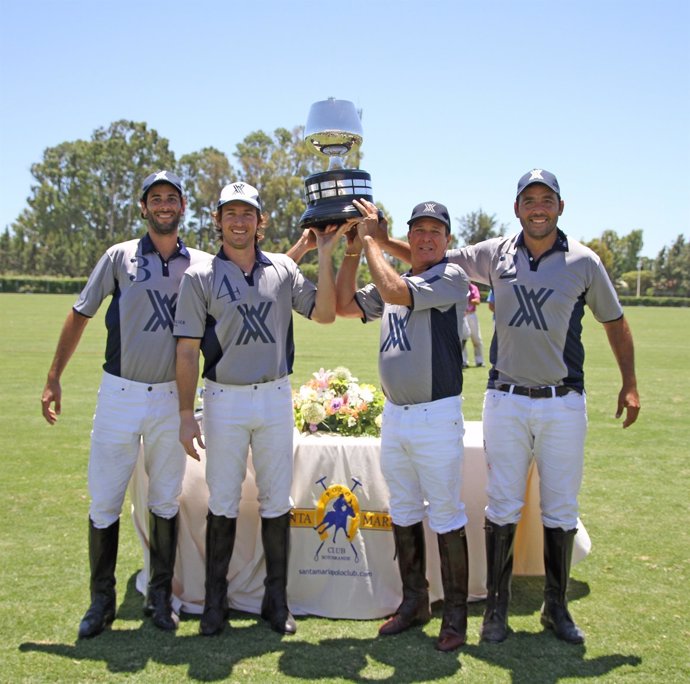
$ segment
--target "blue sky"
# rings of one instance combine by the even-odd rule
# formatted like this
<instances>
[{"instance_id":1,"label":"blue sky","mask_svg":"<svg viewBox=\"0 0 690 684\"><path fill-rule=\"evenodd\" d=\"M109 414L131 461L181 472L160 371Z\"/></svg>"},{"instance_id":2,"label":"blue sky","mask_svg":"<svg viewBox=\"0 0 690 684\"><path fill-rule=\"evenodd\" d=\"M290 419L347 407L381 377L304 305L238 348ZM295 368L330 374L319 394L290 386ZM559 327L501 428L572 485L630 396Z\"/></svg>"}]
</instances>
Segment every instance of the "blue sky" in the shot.
<instances>
[{"instance_id":1,"label":"blue sky","mask_svg":"<svg viewBox=\"0 0 690 684\"><path fill-rule=\"evenodd\" d=\"M608 228L623 236L634 229L643 229L645 256L654 256L680 234L690 235L690 2L686 0L527 0L511 2L504 0L350 0L346 3L303 0L236 2L216 0L173 1L93 0L0 0L0 230L11 223L26 205L32 183L30 165L41 160L44 149L67 140L89 139L93 131L121 118L143 121L167 138L176 157L212 145L231 156L237 143L252 131L304 125L311 103L332 96L353 101L363 112L363 168L371 174L375 197L393 214L395 234L402 234L413 204L431 199L445 203L455 218L481 208L517 231L512 205L518 177L535 166L557 174L566 206L560 226L573 238L589 240Z\"/></svg>"}]
</instances>

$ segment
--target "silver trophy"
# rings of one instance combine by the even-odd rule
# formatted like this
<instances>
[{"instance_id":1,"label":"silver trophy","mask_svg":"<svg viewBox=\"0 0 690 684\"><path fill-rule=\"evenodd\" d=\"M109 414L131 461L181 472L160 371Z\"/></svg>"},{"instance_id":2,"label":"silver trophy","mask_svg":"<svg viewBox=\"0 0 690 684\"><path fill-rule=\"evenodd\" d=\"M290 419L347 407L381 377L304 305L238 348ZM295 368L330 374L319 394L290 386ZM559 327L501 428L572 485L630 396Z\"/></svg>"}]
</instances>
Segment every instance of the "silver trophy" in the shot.
<instances>
[{"instance_id":1,"label":"silver trophy","mask_svg":"<svg viewBox=\"0 0 690 684\"><path fill-rule=\"evenodd\" d=\"M313 104L310 109L303 138L313 150L328 157L329 163L327 171L310 175L305 180L305 194L308 207L300 219L301 227L313 227L322 229L329 224L338 224L360 214L351 202L355 199L363 198L373 202L371 178L366 171L344 168L344 156L359 149L362 142L362 129L360 117L352 102L330 98Z\"/></svg>"}]
</instances>

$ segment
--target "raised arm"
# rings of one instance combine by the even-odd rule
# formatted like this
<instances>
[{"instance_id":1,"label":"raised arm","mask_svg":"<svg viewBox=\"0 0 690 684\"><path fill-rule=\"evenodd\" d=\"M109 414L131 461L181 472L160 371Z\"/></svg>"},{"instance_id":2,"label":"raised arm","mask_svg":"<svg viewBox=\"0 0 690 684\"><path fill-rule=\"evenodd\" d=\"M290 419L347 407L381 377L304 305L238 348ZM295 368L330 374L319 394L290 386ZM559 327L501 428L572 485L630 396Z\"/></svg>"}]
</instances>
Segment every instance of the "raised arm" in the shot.
<instances>
[{"instance_id":1,"label":"raised arm","mask_svg":"<svg viewBox=\"0 0 690 684\"><path fill-rule=\"evenodd\" d=\"M346 233L347 241L346 250L336 278L336 312L338 316L353 318L362 318L362 311L355 299L355 295L357 288L357 274L361 257L362 245L357 231L355 227Z\"/></svg>"},{"instance_id":2,"label":"raised arm","mask_svg":"<svg viewBox=\"0 0 690 684\"><path fill-rule=\"evenodd\" d=\"M379 230L379 224L378 211L375 205L365 200L356 200L352 203L358 208L363 217L357 224L357 231L362 244L372 278L383 300L388 303L408 306L413 302L408 288L398 272L388 263L376 237Z\"/></svg>"},{"instance_id":3,"label":"raised arm","mask_svg":"<svg viewBox=\"0 0 690 684\"><path fill-rule=\"evenodd\" d=\"M64 322L52 363L49 370L46 383L41 398L42 412L44 417L49 424L54 424L61 412L61 389L60 378L70 359L77 347L87 324L90 319L72 309ZM50 407L54 403L54 409Z\"/></svg>"},{"instance_id":4,"label":"raised arm","mask_svg":"<svg viewBox=\"0 0 690 684\"><path fill-rule=\"evenodd\" d=\"M176 352L176 380L179 398L180 430L179 438L187 454L198 461L200 457L194 445L194 439L201 448L205 448L199 425L194 416L194 408L199 372L199 357L201 340L194 338L178 338Z\"/></svg>"},{"instance_id":5,"label":"raised arm","mask_svg":"<svg viewBox=\"0 0 690 684\"><path fill-rule=\"evenodd\" d=\"M340 225L329 225L323 230L316 231L316 238L319 260L317 291L315 305L310 318L320 323L331 323L335 320L336 312L336 300L335 279L333 269L333 251L337 243L346 230L352 227L352 222L348 221Z\"/></svg>"},{"instance_id":6,"label":"raised arm","mask_svg":"<svg viewBox=\"0 0 690 684\"><path fill-rule=\"evenodd\" d=\"M623 428L627 428L635 422L640 410L640 401L637 387L634 360L634 347L632 335L626 319L622 316L619 320L603 323L612 350L617 362L622 377L622 386L618 396L617 409L615 417L620 418L625 409L626 413L623 424Z\"/></svg>"}]
</instances>

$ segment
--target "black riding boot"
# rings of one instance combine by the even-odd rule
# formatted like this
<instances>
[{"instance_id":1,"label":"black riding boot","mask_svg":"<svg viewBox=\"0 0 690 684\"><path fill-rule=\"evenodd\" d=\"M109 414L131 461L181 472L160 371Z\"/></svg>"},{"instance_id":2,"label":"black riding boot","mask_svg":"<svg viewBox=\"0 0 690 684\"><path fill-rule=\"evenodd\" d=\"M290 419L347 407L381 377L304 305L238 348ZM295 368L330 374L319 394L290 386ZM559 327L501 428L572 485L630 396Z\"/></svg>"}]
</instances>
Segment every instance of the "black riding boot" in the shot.
<instances>
[{"instance_id":1,"label":"black riding boot","mask_svg":"<svg viewBox=\"0 0 690 684\"><path fill-rule=\"evenodd\" d=\"M221 632L224 627L229 613L227 592L228 586L227 574L234 546L236 531L236 518L228 518L224 516L216 516L209 511L207 515L206 546L205 606L200 623L200 633L205 636L210 636Z\"/></svg>"},{"instance_id":2,"label":"black riding boot","mask_svg":"<svg viewBox=\"0 0 690 684\"><path fill-rule=\"evenodd\" d=\"M296 630L296 623L288 608L286 592L289 548L290 523L291 513L289 512L275 518L262 518L262 539L266 566L265 591L261 608L261 617L269 622L272 629L278 633L287 634L294 634Z\"/></svg>"},{"instance_id":3,"label":"black riding boot","mask_svg":"<svg viewBox=\"0 0 690 684\"><path fill-rule=\"evenodd\" d=\"M468 573L469 575L467 540L464 527L438 536L438 541L444 598L443 615L441 629L435 648L440 651L452 651L463 645L466 641L467 623Z\"/></svg>"},{"instance_id":4,"label":"black riding boot","mask_svg":"<svg viewBox=\"0 0 690 684\"><path fill-rule=\"evenodd\" d=\"M91 604L81 621L78 633L79 638L88 638L96 636L112 623L115 617L116 600L115 583L115 570L117 557L119 533L119 519L106 528L100 529L95 527L93 523L89 518L89 548Z\"/></svg>"},{"instance_id":5,"label":"black riding boot","mask_svg":"<svg viewBox=\"0 0 690 684\"><path fill-rule=\"evenodd\" d=\"M513 563L513 554L516 524L498 525L485 518L485 535L487 570L487 593L486 606L480 633L481 640L493 643L503 642L508 636L508 611Z\"/></svg>"},{"instance_id":6,"label":"black riding boot","mask_svg":"<svg viewBox=\"0 0 690 684\"><path fill-rule=\"evenodd\" d=\"M550 528L544 527L544 553L545 575L544 603L541 613L541 623L546 627L554 630L555 635L560 639L573 644L582 644L585 640L585 635L574 622L567 608L567 600L566 595L570 570L574 540L576 529L566 530L559 528Z\"/></svg>"},{"instance_id":7,"label":"black riding boot","mask_svg":"<svg viewBox=\"0 0 690 684\"><path fill-rule=\"evenodd\" d=\"M157 516L150 511L149 518L149 545L150 557L149 569L150 575L144 613L151 616L155 626L166 631L173 631L179 626L179 618L172 608L171 599L177 540L178 516L168 519Z\"/></svg>"},{"instance_id":8,"label":"black riding boot","mask_svg":"<svg viewBox=\"0 0 690 684\"><path fill-rule=\"evenodd\" d=\"M379 629L379 634L384 636L397 634L406 630L414 625L426 624L431 618L429 603L428 584L426 577L426 564L425 541L423 523L419 522L413 525L404 527L393 524L393 530L399 569L402 582L403 599L395 614L386 621Z\"/></svg>"}]
</instances>

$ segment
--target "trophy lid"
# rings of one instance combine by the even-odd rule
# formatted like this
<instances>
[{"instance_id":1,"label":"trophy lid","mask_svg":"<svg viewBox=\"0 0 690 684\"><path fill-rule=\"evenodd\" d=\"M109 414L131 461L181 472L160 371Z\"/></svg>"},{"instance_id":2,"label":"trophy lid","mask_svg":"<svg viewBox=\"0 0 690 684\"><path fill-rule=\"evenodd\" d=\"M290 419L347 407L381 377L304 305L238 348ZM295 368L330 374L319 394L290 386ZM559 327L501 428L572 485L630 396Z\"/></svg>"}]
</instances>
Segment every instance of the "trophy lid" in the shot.
<instances>
[{"instance_id":1,"label":"trophy lid","mask_svg":"<svg viewBox=\"0 0 690 684\"><path fill-rule=\"evenodd\" d=\"M326 100L320 101L311 105L304 134L305 141L317 152L331 157L342 157L360 147L362 142L362 129L360 117L353 102L345 100L338 100L332 97Z\"/></svg>"}]
</instances>

